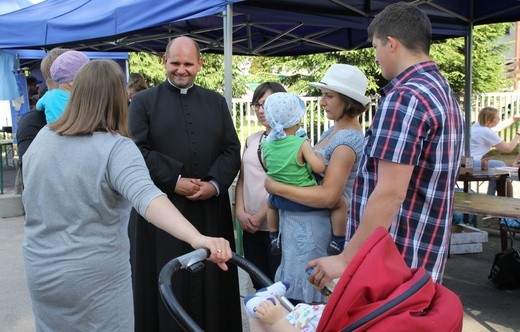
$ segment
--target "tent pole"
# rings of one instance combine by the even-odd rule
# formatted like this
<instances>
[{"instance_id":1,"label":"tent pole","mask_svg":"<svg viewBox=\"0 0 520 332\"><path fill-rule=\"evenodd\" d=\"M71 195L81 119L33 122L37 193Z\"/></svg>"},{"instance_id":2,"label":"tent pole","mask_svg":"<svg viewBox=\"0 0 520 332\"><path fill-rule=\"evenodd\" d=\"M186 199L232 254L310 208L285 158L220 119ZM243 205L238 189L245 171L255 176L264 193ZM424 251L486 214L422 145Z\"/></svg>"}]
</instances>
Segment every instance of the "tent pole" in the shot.
<instances>
[{"instance_id":1,"label":"tent pole","mask_svg":"<svg viewBox=\"0 0 520 332\"><path fill-rule=\"evenodd\" d=\"M233 11L232 4L228 2L226 10L223 15L224 48L224 96L227 102L229 111L232 112L232 52L233 36L232 32L233 28Z\"/></svg>"},{"instance_id":2,"label":"tent pole","mask_svg":"<svg viewBox=\"0 0 520 332\"><path fill-rule=\"evenodd\" d=\"M465 146L465 156L467 157L471 156L470 153L470 134L471 120L472 106L471 102L472 94L472 57L473 35L473 23L471 20L468 25L468 32L465 38L466 57L465 58L465 73L466 71L465 80L464 105L465 124L464 128Z\"/></svg>"}]
</instances>

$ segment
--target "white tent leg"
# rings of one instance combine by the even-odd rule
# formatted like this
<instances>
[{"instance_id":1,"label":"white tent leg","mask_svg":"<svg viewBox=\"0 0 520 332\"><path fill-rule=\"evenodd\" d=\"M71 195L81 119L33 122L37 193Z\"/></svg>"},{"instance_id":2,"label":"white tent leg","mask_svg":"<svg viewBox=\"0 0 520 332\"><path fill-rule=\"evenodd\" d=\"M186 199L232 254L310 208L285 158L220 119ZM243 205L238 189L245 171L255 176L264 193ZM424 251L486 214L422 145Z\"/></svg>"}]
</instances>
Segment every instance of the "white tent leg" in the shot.
<instances>
[{"instance_id":1,"label":"white tent leg","mask_svg":"<svg viewBox=\"0 0 520 332\"><path fill-rule=\"evenodd\" d=\"M232 55L233 51L232 47L233 43L233 9L232 4L227 4L227 9L223 14L224 50L224 96L227 102L229 111L232 112Z\"/></svg>"}]
</instances>

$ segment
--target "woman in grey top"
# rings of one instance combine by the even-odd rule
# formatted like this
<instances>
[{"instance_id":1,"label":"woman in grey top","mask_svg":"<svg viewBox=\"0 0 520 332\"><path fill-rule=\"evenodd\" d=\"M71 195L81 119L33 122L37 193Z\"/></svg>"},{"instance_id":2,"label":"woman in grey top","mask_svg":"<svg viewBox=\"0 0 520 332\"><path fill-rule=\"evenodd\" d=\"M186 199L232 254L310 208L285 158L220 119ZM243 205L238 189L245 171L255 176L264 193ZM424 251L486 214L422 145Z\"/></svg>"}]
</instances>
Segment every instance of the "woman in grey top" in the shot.
<instances>
[{"instance_id":1,"label":"woman in grey top","mask_svg":"<svg viewBox=\"0 0 520 332\"><path fill-rule=\"evenodd\" d=\"M77 75L68 105L64 113L57 121L41 130L23 158L23 175L25 186L23 201L26 214L25 239L23 246L26 279L35 317L37 331L134 331L133 301L129 257L129 241L127 233L127 223L132 206L150 222L174 236L188 243L194 248L207 247L211 252L210 261L217 263L224 270L228 270L225 262L232 256L228 240L203 236L188 222L153 183L141 154L129 136L127 125L127 96L122 69L112 60L93 60L86 64Z\"/></svg>"}]
</instances>

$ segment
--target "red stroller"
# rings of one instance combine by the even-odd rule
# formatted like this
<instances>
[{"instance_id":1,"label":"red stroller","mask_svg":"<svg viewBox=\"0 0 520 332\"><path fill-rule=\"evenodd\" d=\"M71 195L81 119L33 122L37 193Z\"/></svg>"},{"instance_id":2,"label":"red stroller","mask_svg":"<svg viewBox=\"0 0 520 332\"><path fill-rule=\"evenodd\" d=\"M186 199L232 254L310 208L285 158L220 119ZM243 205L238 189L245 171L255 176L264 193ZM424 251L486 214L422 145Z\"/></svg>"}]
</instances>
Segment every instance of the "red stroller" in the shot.
<instances>
[{"instance_id":1,"label":"red stroller","mask_svg":"<svg viewBox=\"0 0 520 332\"><path fill-rule=\"evenodd\" d=\"M423 268L415 269L408 268L387 231L380 227L367 240L343 273L330 298L321 317L317 331L419 331L423 332L462 331L463 309L459 297L442 285L434 283L429 275ZM201 262L207 258L207 252L200 249L170 261L162 270L159 279L159 284L162 297L171 313L186 331L202 331L180 306L173 293L170 286L172 274L181 268L196 269L203 267ZM263 286L269 286L272 282L252 264L242 257L234 254L231 262L244 269ZM287 299L281 298L282 305L288 310L292 310L292 305Z\"/></svg>"}]
</instances>

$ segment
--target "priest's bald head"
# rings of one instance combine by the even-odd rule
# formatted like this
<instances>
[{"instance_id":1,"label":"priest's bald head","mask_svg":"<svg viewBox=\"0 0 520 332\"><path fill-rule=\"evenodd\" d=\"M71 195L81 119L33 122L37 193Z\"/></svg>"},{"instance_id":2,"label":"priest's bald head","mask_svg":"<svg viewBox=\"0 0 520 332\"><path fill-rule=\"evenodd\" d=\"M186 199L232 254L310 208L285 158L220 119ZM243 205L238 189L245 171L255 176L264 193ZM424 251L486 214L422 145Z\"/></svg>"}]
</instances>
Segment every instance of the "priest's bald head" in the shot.
<instances>
[{"instance_id":1,"label":"priest's bald head","mask_svg":"<svg viewBox=\"0 0 520 332\"><path fill-rule=\"evenodd\" d=\"M174 85L179 88L188 88L192 86L198 73L202 67L203 62L200 53L200 48L194 40L188 37L183 36L173 39L168 43L165 54L163 56L163 64L165 68L168 79Z\"/></svg>"}]
</instances>

